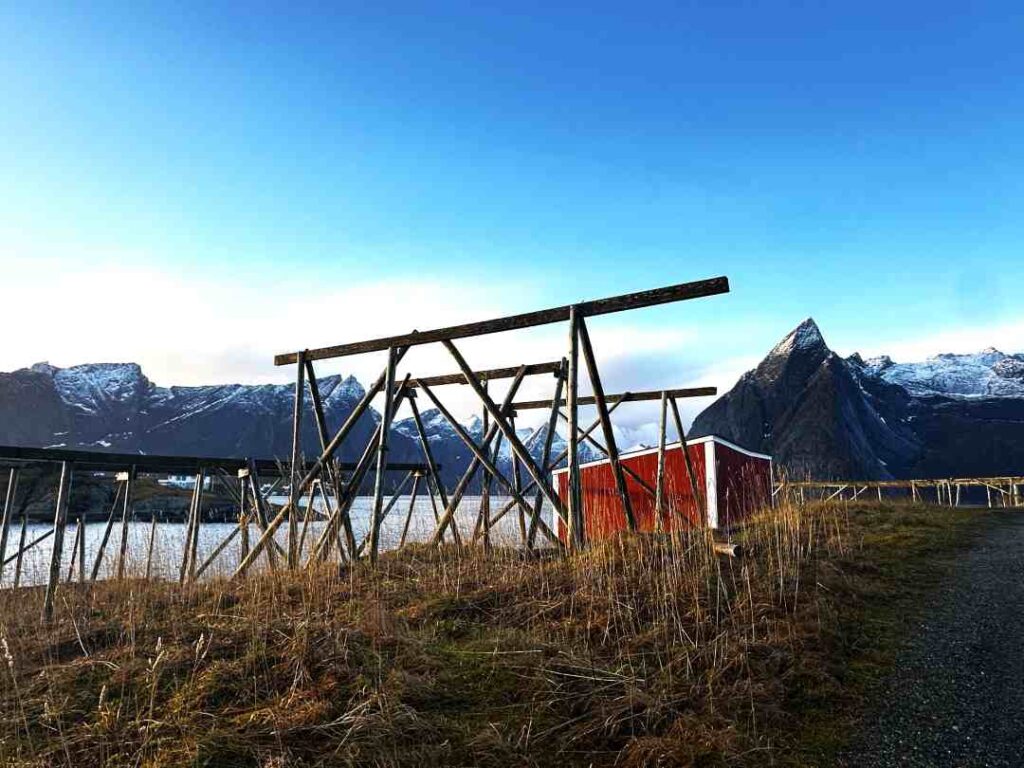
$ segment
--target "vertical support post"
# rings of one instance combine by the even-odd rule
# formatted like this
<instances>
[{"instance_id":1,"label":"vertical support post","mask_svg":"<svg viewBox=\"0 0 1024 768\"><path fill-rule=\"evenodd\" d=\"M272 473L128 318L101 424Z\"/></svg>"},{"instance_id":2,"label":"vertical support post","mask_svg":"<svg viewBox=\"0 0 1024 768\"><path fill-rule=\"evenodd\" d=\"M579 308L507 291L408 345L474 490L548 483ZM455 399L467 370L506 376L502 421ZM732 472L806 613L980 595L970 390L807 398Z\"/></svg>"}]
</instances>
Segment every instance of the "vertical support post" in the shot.
<instances>
[{"instance_id":1,"label":"vertical support post","mask_svg":"<svg viewBox=\"0 0 1024 768\"><path fill-rule=\"evenodd\" d=\"M197 495L199 492L199 478L197 474L196 480L188 511L186 528L182 551L182 558L179 570L179 583L184 584L189 571L189 562L193 529L196 524L196 507Z\"/></svg>"},{"instance_id":2,"label":"vertical support post","mask_svg":"<svg viewBox=\"0 0 1024 768\"><path fill-rule=\"evenodd\" d=\"M305 352L300 352L298 356L294 401L292 439L292 448L290 470L290 507L288 521L288 569L295 569L298 564L298 504L301 491L299 487L302 475L301 464L302 460L301 447L301 422L304 399L305 381Z\"/></svg>"},{"instance_id":3,"label":"vertical support post","mask_svg":"<svg viewBox=\"0 0 1024 768\"><path fill-rule=\"evenodd\" d=\"M202 467L197 475L197 488L194 521L189 549L189 580L193 581L196 577L198 565L197 553L199 537L202 520L202 503L206 476L205 471Z\"/></svg>"},{"instance_id":4,"label":"vertical support post","mask_svg":"<svg viewBox=\"0 0 1024 768\"><path fill-rule=\"evenodd\" d=\"M629 530L634 532L637 528L636 521L618 451L597 365L585 319L581 316L577 320L580 349L584 358L592 388L596 408L601 419L606 449L621 502L626 523Z\"/></svg>"},{"instance_id":5,"label":"vertical support post","mask_svg":"<svg viewBox=\"0 0 1024 768\"><path fill-rule=\"evenodd\" d=\"M405 546L406 540L418 493L422 475L420 472L415 472L413 476L413 485L411 493L411 497L405 522L399 544L399 549Z\"/></svg>"},{"instance_id":6,"label":"vertical support post","mask_svg":"<svg viewBox=\"0 0 1024 768\"><path fill-rule=\"evenodd\" d=\"M27 538L28 515L27 511L23 511L22 515L20 535L13 584L14 589L19 587L23 563L23 559Z\"/></svg>"},{"instance_id":7,"label":"vertical support post","mask_svg":"<svg viewBox=\"0 0 1024 768\"><path fill-rule=\"evenodd\" d=\"M443 509L448 510L448 500L447 493L441 480L438 475L436 466L415 397L415 390L408 392L409 402L417 429L421 447L425 460L428 466L429 476L433 482L434 487ZM461 538L458 532L456 522L453 516L450 527L455 546L461 546ZM442 530L442 542L444 533Z\"/></svg>"},{"instance_id":8,"label":"vertical support post","mask_svg":"<svg viewBox=\"0 0 1024 768\"><path fill-rule=\"evenodd\" d=\"M912 482L911 483L912 499L912 503L917 503L918 497L916 483Z\"/></svg>"},{"instance_id":9,"label":"vertical support post","mask_svg":"<svg viewBox=\"0 0 1024 768\"><path fill-rule=\"evenodd\" d=\"M568 360L564 357L561 362L561 368L556 374L556 382L549 419L547 423L547 431L540 464L542 471L548 472L551 459L551 452L559 415L559 409L562 392L568 377ZM538 488L536 495L527 538L527 546L529 550L533 548L544 497L542 491Z\"/></svg>"},{"instance_id":10,"label":"vertical support post","mask_svg":"<svg viewBox=\"0 0 1024 768\"><path fill-rule=\"evenodd\" d=\"M661 531L663 525L664 505L664 490L666 427L668 406L666 393L661 391L660 408L658 453L656 483L655 512L655 530ZM686 447L683 443L681 450L686 453Z\"/></svg>"},{"instance_id":11,"label":"vertical support post","mask_svg":"<svg viewBox=\"0 0 1024 768\"><path fill-rule=\"evenodd\" d=\"M669 403L671 407L673 418L683 453L684 462L691 488L691 492L696 506L699 519L706 525L708 518L708 513L706 501L698 483L689 452L677 402L675 398L670 398ZM803 488L801 488L801 504L805 501Z\"/></svg>"},{"instance_id":12,"label":"vertical support post","mask_svg":"<svg viewBox=\"0 0 1024 768\"><path fill-rule=\"evenodd\" d=\"M54 601L60 576L62 554L72 480L73 465L65 460L61 465L61 472L56 499L53 541L48 581L43 603L42 620L46 623L50 623L53 618Z\"/></svg>"},{"instance_id":13,"label":"vertical support post","mask_svg":"<svg viewBox=\"0 0 1024 768\"><path fill-rule=\"evenodd\" d=\"M579 462L579 439L578 435L579 417L578 394L580 317L578 307L574 305L570 307L569 324L569 346L566 388L567 444L568 450L567 478L568 484L567 502L568 546L573 549L582 546L585 540L584 519Z\"/></svg>"},{"instance_id":14,"label":"vertical support post","mask_svg":"<svg viewBox=\"0 0 1024 768\"><path fill-rule=\"evenodd\" d=\"M127 473L121 523L121 537L117 567L117 580L121 580L125 577L128 539L128 524L132 509L133 488L136 475L136 469L133 465Z\"/></svg>"},{"instance_id":15,"label":"vertical support post","mask_svg":"<svg viewBox=\"0 0 1024 768\"><path fill-rule=\"evenodd\" d=\"M82 532L78 542L78 562L79 582L83 584L86 580L86 571L85 567L86 557L86 536L85 517L81 515L78 519L78 526Z\"/></svg>"},{"instance_id":16,"label":"vertical support post","mask_svg":"<svg viewBox=\"0 0 1024 768\"><path fill-rule=\"evenodd\" d=\"M147 548L147 552L145 572L145 578L147 581L151 578L152 572L152 562L157 526L157 515L154 511L152 515L150 533Z\"/></svg>"},{"instance_id":17,"label":"vertical support post","mask_svg":"<svg viewBox=\"0 0 1024 768\"><path fill-rule=\"evenodd\" d=\"M490 473L484 472L482 479L479 514L480 526L482 530L483 545L486 552L491 549L490 533L490 493L493 479ZM487 451L487 447L483 445L483 439L489 429L489 415L485 407L482 414L481 433L481 448ZM501 444L501 435L499 434L495 444L492 461L496 467ZM484 391L488 391L488 383L485 379L481 385Z\"/></svg>"},{"instance_id":18,"label":"vertical support post","mask_svg":"<svg viewBox=\"0 0 1024 768\"><path fill-rule=\"evenodd\" d=\"M10 526L14 513L14 507L20 471L16 468L11 468L9 472L3 508L0 512L0 584L3 584L3 564L6 560L6 552Z\"/></svg>"},{"instance_id":19,"label":"vertical support post","mask_svg":"<svg viewBox=\"0 0 1024 768\"><path fill-rule=\"evenodd\" d=\"M511 452L512 472L512 478L513 488L516 495L521 495L522 491L522 480L518 458ZM520 536L524 546L528 546L528 533L526 525L525 513L521 506L517 505L517 517ZM510 425L513 431L516 431L515 422L515 412L513 411L509 417ZM541 466L542 471L546 471L546 466ZM496 463L498 458L496 451Z\"/></svg>"},{"instance_id":20,"label":"vertical support post","mask_svg":"<svg viewBox=\"0 0 1024 768\"><path fill-rule=\"evenodd\" d=\"M396 373L396 349L392 346L388 351L388 361L385 379L385 396L379 440L373 503L371 508L369 554L371 563L376 563L378 555L380 527L384 488L389 447L389 434L395 409L392 402Z\"/></svg>"},{"instance_id":21,"label":"vertical support post","mask_svg":"<svg viewBox=\"0 0 1024 768\"><path fill-rule=\"evenodd\" d=\"M880 484L877 488L878 501L881 502L882 500L882 487Z\"/></svg>"},{"instance_id":22,"label":"vertical support post","mask_svg":"<svg viewBox=\"0 0 1024 768\"><path fill-rule=\"evenodd\" d=\"M79 543L82 538L82 531L81 516L76 520L75 535L72 542L71 553L69 560L69 565L65 581L68 583L72 582L76 565Z\"/></svg>"}]
</instances>

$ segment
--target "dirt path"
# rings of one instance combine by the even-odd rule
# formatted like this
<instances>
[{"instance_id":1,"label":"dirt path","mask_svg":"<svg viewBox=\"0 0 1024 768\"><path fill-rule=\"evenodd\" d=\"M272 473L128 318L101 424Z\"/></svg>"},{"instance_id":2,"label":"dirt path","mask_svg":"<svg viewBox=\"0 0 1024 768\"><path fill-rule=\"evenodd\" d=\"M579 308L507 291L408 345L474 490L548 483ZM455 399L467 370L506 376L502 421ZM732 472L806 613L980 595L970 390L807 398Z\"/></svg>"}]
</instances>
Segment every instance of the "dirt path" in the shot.
<instances>
[{"instance_id":1,"label":"dirt path","mask_svg":"<svg viewBox=\"0 0 1024 768\"><path fill-rule=\"evenodd\" d=\"M1024 513L996 514L980 540L959 561L947 581L929 600L911 643L898 657L895 672L884 683L873 709L869 713L841 763L851 768L874 766L1024 766Z\"/></svg>"}]
</instances>

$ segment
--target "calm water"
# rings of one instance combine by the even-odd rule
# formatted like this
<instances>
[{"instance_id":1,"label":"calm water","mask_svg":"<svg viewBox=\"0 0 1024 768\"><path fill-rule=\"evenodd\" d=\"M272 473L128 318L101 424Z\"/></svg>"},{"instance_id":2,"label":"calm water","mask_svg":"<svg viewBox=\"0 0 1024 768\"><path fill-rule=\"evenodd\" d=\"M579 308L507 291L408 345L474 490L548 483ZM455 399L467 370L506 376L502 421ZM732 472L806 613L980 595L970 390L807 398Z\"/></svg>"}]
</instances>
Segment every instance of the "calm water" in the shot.
<instances>
[{"instance_id":1,"label":"calm water","mask_svg":"<svg viewBox=\"0 0 1024 768\"><path fill-rule=\"evenodd\" d=\"M151 573L160 578L177 579L184 547L186 528L185 523L157 523ZM128 548L127 567L129 574L142 576L145 572L151 522L128 523ZM52 553L52 536L25 554L20 584L28 585L45 583ZM396 502L382 525L380 539L382 549L392 549L398 546L412 497L404 496ZM407 541L426 541L436 528L430 498L421 494L416 501L410 522ZM237 525L230 523L203 523L199 529L198 560L200 566ZM203 578L230 575L240 562L241 536L237 535L205 572ZM85 524L86 574L90 575L105 529L105 521ZM350 512L357 542L361 542L368 530L372 497L358 497ZM514 508L495 527L491 539L497 543L514 545L520 540L517 518ZM480 505L480 498L467 496L463 499L456 517L460 531L467 537L471 535ZM114 573L121 537L121 524L114 523L98 578L109 578ZM76 568L74 578L78 579L77 556L73 551L77 526L69 523L63 545L61 579L66 578L73 556ZM326 524L321 521L310 521L304 544L304 553L311 549ZM11 527L7 549L7 558L17 552L20 524ZM46 524L29 524L26 540L29 543L52 528ZM3 570L1 584L9 587L13 581L15 564L11 562ZM508 498L491 496L492 515L501 510ZM287 539L287 525L282 525L274 535L283 547ZM255 544L261 533L253 524L250 528L250 543ZM286 502L284 497L274 497L270 500L277 505ZM265 567L266 557L260 556L257 568ZM545 520L550 524L550 514L544 513Z\"/></svg>"}]
</instances>

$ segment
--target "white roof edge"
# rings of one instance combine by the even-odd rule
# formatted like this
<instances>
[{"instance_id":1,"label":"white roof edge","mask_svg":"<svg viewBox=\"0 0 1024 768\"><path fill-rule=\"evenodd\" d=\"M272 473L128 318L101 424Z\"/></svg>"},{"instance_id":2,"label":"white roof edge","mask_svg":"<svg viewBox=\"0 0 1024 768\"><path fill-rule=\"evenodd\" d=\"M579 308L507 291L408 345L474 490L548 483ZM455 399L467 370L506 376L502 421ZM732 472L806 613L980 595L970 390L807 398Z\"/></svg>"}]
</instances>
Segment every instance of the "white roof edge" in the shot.
<instances>
[{"instance_id":1,"label":"white roof edge","mask_svg":"<svg viewBox=\"0 0 1024 768\"><path fill-rule=\"evenodd\" d=\"M714 434L687 440L687 445L698 445L710 442L718 443L750 457L772 461L771 455L750 451ZM626 453L620 453L620 458L624 459L657 453L659 449L655 447ZM592 466L597 466L609 462L607 458L586 462L579 465L581 469ZM665 450L681 447L681 441L675 441L671 443L666 443ZM553 470L552 475L568 472L568 467Z\"/></svg>"}]
</instances>

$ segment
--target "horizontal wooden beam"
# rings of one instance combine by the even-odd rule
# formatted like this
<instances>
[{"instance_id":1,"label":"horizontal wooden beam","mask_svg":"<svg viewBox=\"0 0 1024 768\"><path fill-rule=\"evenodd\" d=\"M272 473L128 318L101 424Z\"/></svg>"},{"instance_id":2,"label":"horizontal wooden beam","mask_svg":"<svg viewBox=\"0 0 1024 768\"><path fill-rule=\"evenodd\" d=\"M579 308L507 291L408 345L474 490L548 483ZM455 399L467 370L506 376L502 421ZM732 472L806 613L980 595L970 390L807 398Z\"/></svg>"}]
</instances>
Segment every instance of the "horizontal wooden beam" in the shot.
<instances>
[{"instance_id":1,"label":"horizontal wooden beam","mask_svg":"<svg viewBox=\"0 0 1024 768\"><path fill-rule=\"evenodd\" d=\"M404 347L515 330L568 320L571 304L560 307L438 329L308 350L301 352L305 360L327 359L385 350L394 347ZM575 304L578 314L587 317L727 293L729 289L728 280L724 276ZM281 366L298 363L299 351L275 356L275 365Z\"/></svg>"},{"instance_id":2,"label":"horizontal wooden beam","mask_svg":"<svg viewBox=\"0 0 1024 768\"><path fill-rule=\"evenodd\" d=\"M146 454L128 454L49 448L35 448L0 446L0 465L19 466L66 462L73 462L77 471L122 472L132 468L141 474L195 474L201 469L221 469L227 472L236 473L247 466L247 459L187 456L169 456ZM257 471L264 476L277 476L280 472L279 462L264 459L255 461ZM388 462L388 471L407 471L428 470L426 463L406 463ZM349 462L340 462L341 470L352 470L356 464Z\"/></svg>"},{"instance_id":3,"label":"horizontal wooden beam","mask_svg":"<svg viewBox=\"0 0 1024 768\"><path fill-rule=\"evenodd\" d=\"M467 383L465 377L462 373L448 374L409 380L407 387L418 387L424 384L432 388L440 385L459 384L463 385ZM475 371L474 374L478 380L491 380L515 377L522 366L479 371ZM550 374L558 372L562 366L560 361L526 365L524 375Z\"/></svg>"},{"instance_id":4,"label":"horizontal wooden beam","mask_svg":"<svg viewBox=\"0 0 1024 768\"><path fill-rule=\"evenodd\" d=\"M662 390L653 391L630 392L619 394L605 394L605 400L612 401L630 402L660 400L662 395ZM717 394L717 387L699 387L668 390L663 391L670 398L682 398L712 396ZM552 400L521 401L513 404L515 410L550 408L553 404ZM591 405L595 404L595 397L577 397L577 405ZM563 399L559 401L559 406L565 405L566 401Z\"/></svg>"}]
</instances>

